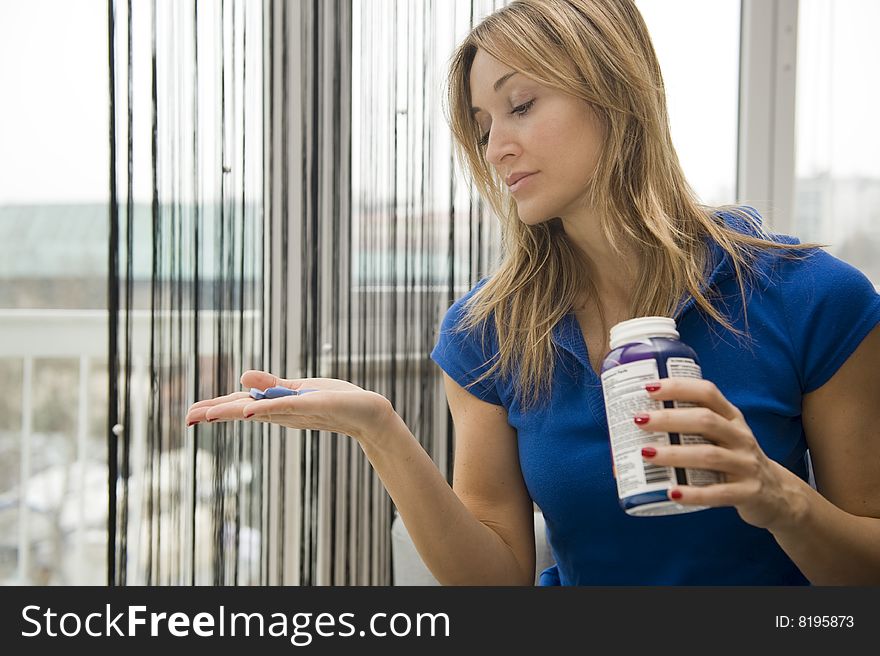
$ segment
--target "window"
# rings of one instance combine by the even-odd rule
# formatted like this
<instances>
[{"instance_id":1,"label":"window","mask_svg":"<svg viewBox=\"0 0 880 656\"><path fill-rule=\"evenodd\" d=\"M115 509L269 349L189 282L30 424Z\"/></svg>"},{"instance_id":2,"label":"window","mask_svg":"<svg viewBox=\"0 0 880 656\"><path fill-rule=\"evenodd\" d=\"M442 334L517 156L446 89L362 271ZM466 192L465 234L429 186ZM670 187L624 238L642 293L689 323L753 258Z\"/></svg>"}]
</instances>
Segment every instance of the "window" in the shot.
<instances>
[{"instance_id":1,"label":"window","mask_svg":"<svg viewBox=\"0 0 880 656\"><path fill-rule=\"evenodd\" d=\"M880 88L876 83L876 65L880 58L880 44L874 30L880 19L880 4L873 0L801 0L799 7L796 144L795 233L802 239L828 244L828 250L866 273L876 285L880 283L880 175L880 128L876 116L880 102Z\"/></svg>"},{"instance_id":2,"label":"window","mask_svg":"<svg viewBox=\"0 0 880 656\"><path fill-rule=\"evenodd\" d=\"M637 0L637 4L646 22L658 57L666 88L673 141L686 177L702 202L711 205L735 203L739 74L740 0L675 0Z\"/></svg>"},{"instance_id":3,"label":"window","mask_svg":"<svg viewBox=\"0 0 880 656\"><path fill-rule=\"evenodd\" d=\"M106 324L109 154L108 127L107 4L102 2L72 3L61 0L40 0L29 3L0 3L0 85L10 92L0 106L0 181L0 380L5 391L0 422L0 559L0 584L102 584L105 580L106 528Z\"/></svg>"}]
</instances>

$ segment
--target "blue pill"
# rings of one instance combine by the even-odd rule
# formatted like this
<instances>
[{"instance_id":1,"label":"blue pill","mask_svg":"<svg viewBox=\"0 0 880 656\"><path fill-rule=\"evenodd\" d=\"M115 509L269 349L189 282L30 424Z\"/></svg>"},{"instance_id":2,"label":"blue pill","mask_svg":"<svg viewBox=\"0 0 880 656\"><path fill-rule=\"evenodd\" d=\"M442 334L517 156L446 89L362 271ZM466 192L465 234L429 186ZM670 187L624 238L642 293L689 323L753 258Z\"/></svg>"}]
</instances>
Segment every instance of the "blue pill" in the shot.
<instances>
[{"instance_id":1,"label":"blue pill","mask_svg":"<svg viewBox=\"0 0 880 656\"><path fill-rule=\"evenodd\" d=\"M269 399L279 398L286 396L297 395L297 391L285 387L277 386L275 387L271 387L266 389L264 393L264 398Z\"/></svg>"},{"instance_id":2,"label":"blue pill","mask_svg":"<svg viewBox=\"0 0 880 656\"><path fill-rule=\"evenodd\" d=\"M321 391L317 389L306 389L294 390L280 386L276 386L262 390L255 388L251 388L250 393L251 397L258 400L279 398L287 396L301 395L307 393Z\"/></svg>"}]
</instances>

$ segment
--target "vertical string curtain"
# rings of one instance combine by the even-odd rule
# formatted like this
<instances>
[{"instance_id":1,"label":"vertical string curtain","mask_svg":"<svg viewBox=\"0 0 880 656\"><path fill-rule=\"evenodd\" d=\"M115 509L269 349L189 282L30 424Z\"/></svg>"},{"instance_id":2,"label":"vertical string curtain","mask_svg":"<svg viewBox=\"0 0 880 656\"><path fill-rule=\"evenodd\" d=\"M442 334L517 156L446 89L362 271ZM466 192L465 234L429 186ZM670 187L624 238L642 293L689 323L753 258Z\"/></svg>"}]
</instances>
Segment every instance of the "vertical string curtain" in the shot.
<instances>
[{"instance_id":1,"label":"vertical string curtain","mask_svg":"<svg viewBox=\"0 0 880 656\"><path fill-rule=\"evenodd\" d=\"M187 430L182 421L189 403L237 389L240 370L262 365L265 349L263 339L264 220L263 215L262 16L259 4L226 0L175 3L109 0L111 110L110 346L108 581L117 584L153 584L249 583L261 580L259 533L263 519L264 438L258 426L225 424Z\"/></svg>"},{"instance_id":2,"label":"vertical string curtain","mask_svg":"<svg viewBox=\"0 0 880 656\"><path fill-rule=\"evenodd\" d=\"M429 357L445 309L494 266L499 241L497 225L455 165L443 109L443 78L454 44L500 1L300 0L295 2L230 0L162 2L108 0L111 125L109 288L110 327L108 583L119 585L391 585L393 504L355 441L347 436L242 422L183 425L184 414L191 402L240 390L239 375L246 369L264 369L288 378L341 377L389 398L426 450L451 482L453 436L439 371Z\"/></svg>"}]
</instances>

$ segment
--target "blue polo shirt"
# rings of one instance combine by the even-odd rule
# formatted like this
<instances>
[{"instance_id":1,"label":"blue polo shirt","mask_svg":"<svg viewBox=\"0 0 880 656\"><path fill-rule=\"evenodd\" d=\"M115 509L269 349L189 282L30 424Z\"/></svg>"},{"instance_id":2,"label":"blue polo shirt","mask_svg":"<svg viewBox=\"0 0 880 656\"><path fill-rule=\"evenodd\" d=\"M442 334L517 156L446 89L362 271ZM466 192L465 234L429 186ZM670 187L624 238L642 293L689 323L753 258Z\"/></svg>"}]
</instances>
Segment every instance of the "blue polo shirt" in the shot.
<instances>
[{"instance_id":1,"label":"blue polo shirt","mask_svg":"<svg viewBox=\"0 0 880 656\"><path fill-rule=\"evenodd\" d=\"M520 464L529 494L544 514L548 538L556 563L541 574L540 585L808 585L808 581L767 531L745 523L731 506L672 516L631 517L620 508L612 468L609 438L600 378L591 367L584 339L574 314L568 314L554 327L553 338L558 346L550 398L543 406L523 412L512 380L495 377L468 389L483 401L503 406L517 435ZM787 260L772 251L759 256L757 281L746 287L750 345L704 316L690 298L680 306L676 318L682 341L691 346L699 356L703 373L742 412L765 454L808 481L805 438L801 415L802 397L825 384L880 320L880 296L863 273L820 249L803 260ZM463 388L481 375L498 347L492 325L488 326L485 344L479 331L466 332L455 330L462 318L464 301L486 282L485 278L447 311L431 358ZM732 266L724 251L711 241L712 272L706 284L721 293L721 308L735 327L744 331L741 297ZM729 225L746 230L732 215L721 215ZM774 235L779 242L798 244L794 237Z\"/></svg>"}]
</instances>

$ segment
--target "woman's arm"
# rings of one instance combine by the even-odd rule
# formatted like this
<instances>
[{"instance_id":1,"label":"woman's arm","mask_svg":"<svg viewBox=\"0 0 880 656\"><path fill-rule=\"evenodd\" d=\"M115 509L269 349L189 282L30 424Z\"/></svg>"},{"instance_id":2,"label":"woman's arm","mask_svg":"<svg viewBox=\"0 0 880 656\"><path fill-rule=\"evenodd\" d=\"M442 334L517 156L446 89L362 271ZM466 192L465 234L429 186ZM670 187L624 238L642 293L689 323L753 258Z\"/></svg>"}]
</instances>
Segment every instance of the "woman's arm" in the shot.
<instances>
[{"instance_id":1,"label":"woman's arm","mask_svg":"<svg viewBox=\"0 0 880 656\"><path fill-rule=\"evenodd\" d=\"M279 385L294 389L311 388L319 391L297 396L254 401L246 391L195 403L187 414L186 422L243 420L269 422L293 429L317 429L349 435L357 440L393 500L420 555L437 580L444 585L534 585L535 551L532 505L520 472L515 431L508 424L505 409L480 400L447 378L447 393L456 428L456 450L455 471L456 491L453 490L387 399L345 381L330 379L283 380L264 372L248 371L241 377L242 386L263 388Z\"/></svg>"},{"instance_id":2,"label":"woman's arm","mask_svg":"<svg viewBox=\"0 0 880 656\"><path fill-rule=\"evenodd\" d=\"M810 581L816 585L880 584L880 327L875 327L843 365L825 385L804 397L803 420L818 492L790 473L798 499L793 505L799 510L793 520L770 528L779 543Z\"/></svg>"},{"instance_id":3,"label":"woman's arm","mask_svg":"<svg viewBox=\"0 0 880 656\"><path fill-rule=\"evenodd\" d=\"M670 490L670 497L685 505L734 506L745 522L768 530L808 579L815 585L880 585L880 393L880 327L876 327L825 385L804 397L803 422L817 482L818 492L784 467L766 457L742 415L709 381L677 378L661 379L659 391L649 393L656 400L689 401L703 407L667 409L651 412L647 422L639 426L646 430L701 434L714 444L658 446L650 461L658 465L719 470L725 474L727 482L708 486L679 486Z\"/></svg>"},{"instance_id":4,"label":"woman's arm","mask_svg":"<svg viewBox=\"0 0 880 656\"><path fill-rule=\"evenodd\" d=\"M515 430L508 424L505 408L481 400L466 391L444 373L448 401L455 425L454 492L396 413L387 430L359 440L364 451L393 500L422 559L438 581L445 585L535 585L535 546L533 506L521 475Z\"/></svg>"}]
</instances>

